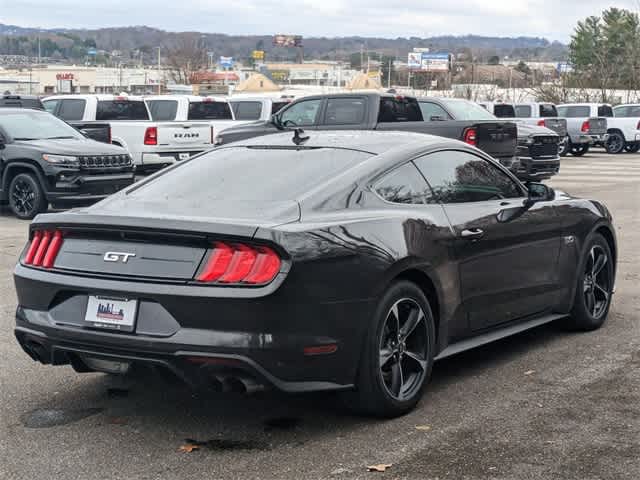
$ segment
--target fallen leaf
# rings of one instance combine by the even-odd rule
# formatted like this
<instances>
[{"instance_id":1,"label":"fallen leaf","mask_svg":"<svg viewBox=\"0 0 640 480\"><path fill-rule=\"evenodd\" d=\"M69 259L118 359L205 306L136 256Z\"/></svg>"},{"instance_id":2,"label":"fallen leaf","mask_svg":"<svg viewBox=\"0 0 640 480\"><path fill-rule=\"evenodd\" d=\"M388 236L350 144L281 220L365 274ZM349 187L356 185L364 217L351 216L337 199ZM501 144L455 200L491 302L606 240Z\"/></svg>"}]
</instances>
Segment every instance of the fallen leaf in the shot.
<instances>
[{"instance_id":1,"label":"fallen leaf","mask_svg":"<svg viewBox=\"0 0 640 480\"><path fill-rule=\"evenodd\" d=\"M375 465L369 466L367 467L369 472L384 472L393 465L391 464L377 464L379 465Z\"/></svg>"},{"instance_id":2,"label":"fallen leaf","mask_svg":"<svg viewBox=\"0 0 640 480\"><path fill-rule=\"evenodd\" d=\"M196 444L187 443L179 447L178 451L185 453L190 453L196 450L200 450L200 446Z\"/></svg>"},{"instance_id":3,"label":"fallen leaf","mask_svg":"<svg viewBox=\"0 0 640 480\"><path fill-rule=\"evenodd\" d=\"M524 371L524 375L528 376L533 374L534 372L535 374L535 370L529 370L525 372Z\"/></svg>"},{"instance_id":4,"label":"fallen leaf","mask_svg":"<svg viewBox=\"0 0 640 480\"><path fill-rule=\"evenodd\" d=\"M431 430L431 426L427 425L417 425L419 426L415 426L415 429L419 431L429 431Z\"/></svg>"}]
</instances>

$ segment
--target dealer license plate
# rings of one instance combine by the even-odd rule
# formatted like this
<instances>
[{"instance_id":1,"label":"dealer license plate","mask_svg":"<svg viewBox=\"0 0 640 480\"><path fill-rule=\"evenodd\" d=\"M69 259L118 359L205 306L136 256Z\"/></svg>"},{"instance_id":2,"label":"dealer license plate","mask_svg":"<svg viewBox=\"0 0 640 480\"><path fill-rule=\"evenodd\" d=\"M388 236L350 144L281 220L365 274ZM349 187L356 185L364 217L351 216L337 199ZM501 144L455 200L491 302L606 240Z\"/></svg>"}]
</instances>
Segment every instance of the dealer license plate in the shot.
<instances>
[{"instance_id":1,"label":"dealer license plate","mask_svg":"<svg viewBox=\"0 0 640 480\"><path fill-rule=\"evenodd\" d=\"M179 153L178 156L180 161L188 160L190 158L190 154L188 153Z\"/></svg>"},{"instance_id":2,"label":"dealer license plate","mask_svg":"<svg viewBox=\"0 0 640 480\"><path fill-rule=\"evenodd\" d=\"M85 320L95 327L104 328L128 332L133 331L134 327L137 310L137 300L118 298L103 296L89 296L86 310Z\"/></svg>"}]
</instances>

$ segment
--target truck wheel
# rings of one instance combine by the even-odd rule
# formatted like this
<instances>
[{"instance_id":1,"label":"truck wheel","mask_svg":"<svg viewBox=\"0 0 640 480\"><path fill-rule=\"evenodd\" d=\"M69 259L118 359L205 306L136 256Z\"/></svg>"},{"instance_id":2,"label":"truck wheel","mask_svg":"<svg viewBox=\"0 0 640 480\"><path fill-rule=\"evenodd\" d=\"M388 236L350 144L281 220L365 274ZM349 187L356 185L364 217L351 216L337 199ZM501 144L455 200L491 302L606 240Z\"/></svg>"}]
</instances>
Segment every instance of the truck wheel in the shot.
<instances>
[{"instance_id":1,"label":"truck wheel","mask_svg":"<svg viewBox=\"0 0 640 480\"><path fill-rule=\"evenodd\" d=\"M637 144L629 144L625 146L625 151L629 153L638 153L636 152L640 151L640 143L635 143Z\"/></svg>"},{"instance_id":2,"label":"truck wheel","mask_svg":"<svg viewBox=\"0 0 640 480\"><path fill-rule=\"evenodd\" d=\"M568 154L571 147L571 142L569 137L567 135L563 141L559 143L559 147L558 154L560 157L564 157Z\"/></svg>"},{"instance_id":3,"label":"truck wheel","mask_svg":"<svg viewBox=\"0 0 640 480\"><path fill-rule=\"evenodd\" d=\"M28 173L20 173L11 180L9 187L9 205L11 210L15 216L21 219L32 219L38 214L46 210L48 203L37 178L34 174Z\"/></svg>"},{"instance_id":4,"label":"truck wheel","mask_svg":"<svg viewBox=\"0 0 640 480\"><path fill-rule=\"evenodd\" d=\"M580 157L586 154L589 150L589 145L572 145L571 148L571 153L573 156Z\"/></svg>"},{"instance_id":5,"label":"truck wheel","mask_svg":"<svg viewBox=\"0 0 640 480\"><path fill-rule=\"evenodd\" d=\"M622 133L618 131L612 131L609 135L608 139L605 146L607 153L612 154L619 154L624 150L625 146L625 141L624 137Z\"/></svg>"}]
</instances>

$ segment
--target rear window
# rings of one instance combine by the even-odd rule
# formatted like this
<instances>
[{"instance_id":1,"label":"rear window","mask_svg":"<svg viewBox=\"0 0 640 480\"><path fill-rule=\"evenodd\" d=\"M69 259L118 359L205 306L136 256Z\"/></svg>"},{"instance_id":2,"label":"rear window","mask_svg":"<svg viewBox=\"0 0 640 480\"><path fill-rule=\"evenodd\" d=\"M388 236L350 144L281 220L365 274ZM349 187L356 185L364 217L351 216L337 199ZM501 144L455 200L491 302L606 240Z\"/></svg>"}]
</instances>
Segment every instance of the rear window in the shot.
<instances>
[{"instance_id":1,"label":"rear window","mask_svg":"<svg viewBox=\"0 0 640 480\"><path fill-rule=\"evenodd\" d=\"M188 120L233 120L231 109L227 102L204 101L202 102L190 102L188 116Z\"/></svg>"},{"instance_id":2,"label":"rear window","mask_svg":"<svg viewBox=\"0 0 640 480\"><path fill-rule=\"evenodd\" d=\"M108 121L113 120L150 120L149 115L145 103L142 101L128 100L110 100L108 101L98 101L96 115L96 120Z\"/></svg>"},{"instance_id":3,"label":"rear window","mask_svg":"<svg viewBox=\"0 0 640 480\"><path fill-rule=\"evenodd\" d=\"M152 120L159 121L172 121L176 119L178 104L177 100L148 100L147 103L151 116Z\"/></svg>"},{"instance_id":4,"label":"rear window","mask_svg":"<svg viewBox=\"0 0 640 480\"><path fill-rule=\"evenodd\" d=\"M617 117L629 118L634 117L640 117L640 105L627 105L614 108L614 116Z\"/></svg>"},{"instance_id":5,"label":"rear window","mask_svg":"<svg viewBox=\"0 0 640 480\"><path fill-rule=\"evenodd\" d=\"M258 120L261 118L262 110L262 102L256 101L243 101L239 102L231 102L232 107L234 115L236 120Z\"/></svg>"},{"instance_id":6,"label":"rear window","mask_svg":"<svg viewBox=\"0 0 640 480\"><path fill-rule=\"evenodd\" d=\"M514 107L512 105L496 104L494 107L494 115L499 118L512 118L516 116Z\"/></svg>"},{"instance_id":7,"label":"rear window","mask_svg":"<svg viewBox=\"0 0 640 480\"><path fill-rule=\"evenodd\" d=\"M516 106L515 107L515 116L518 118L530 118L532 115L532 110L531 106L527 105L518 105Z\"/></svg>"},{"instance_id":8,"label":"rear window","mask_svg":"<svg viewBox=\"0 0 640 480\"><path fill-rule=\"evenodd\" d=\"M558 117L558 112L554 104L541 104L539 108L540 108L539 115L543 118Z\"/></svg>"},{"instance_id":9,"label":"rear window","mask_svg":"<svg viewBox=\"0 0 640 480\"><path fill-rule=\"evenodd\" d=\"M415 98L405 97L383 97L380 101L380 108L378 120L379 123L403 122L418 121L423 121L422 113L417 100Z\"/></svg>"},{"instance_id":10,"label":"rear window","mask_svg":"<svg viewBox=\"0 0 640 480\"><path fill-rule=\"evenodd\" d=\"M600 105L598 108L598 116L601 117L613 117L613 111L611 107L607 105Z\"/></svg>"},{"instance_id":11,"label":"rear window","mask_svg":"<svg viewBox=\"0 0 640 480\"><path fill-rule=\"evenodd\" d=\"M590 117L590 106L559 106L557 108L558 116L568 118L579 118Z\"/></svg>"},{"instance_id":12,"label":"rear window","mask_svg":"<svg viewBox=\"0 0 640 480\"><path fill-rule=\"evenodd\" d=\"M42 109L44 108L42 103L39 99L19 98L0 98L0 107L24 108L33 109Z\"/></svg>"},{"instance_id":13,"label":"rear window","mask_svg":"<svg viewBox=\"0 0 640 480\"><path fill-rule=\"evenodd\" d=\"M180 164L178 167L159 176L130 193L131 196L150 201L161 201L187 200L197 204L213 200L238 201L277 201L294 200L312 188L336 176L346 169L371 157L371 154L357 151L327 148L262 148L234 147L215 150Z\"/></svg>"}]
</instances>

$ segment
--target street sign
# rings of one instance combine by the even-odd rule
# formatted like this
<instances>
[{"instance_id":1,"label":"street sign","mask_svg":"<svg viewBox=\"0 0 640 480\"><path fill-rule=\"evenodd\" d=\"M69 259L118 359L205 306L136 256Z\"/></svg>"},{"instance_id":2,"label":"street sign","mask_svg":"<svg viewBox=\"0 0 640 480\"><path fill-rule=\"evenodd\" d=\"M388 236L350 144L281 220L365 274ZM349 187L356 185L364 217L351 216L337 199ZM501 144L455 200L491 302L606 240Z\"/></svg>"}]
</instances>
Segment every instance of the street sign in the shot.
<instances>
[{"instance_id":1,"label":"street sign","mask_svg":"<svg viewBox=\"0 0 640 480\"><path fill-rule=\"evenodd\" d=\"M221 56L219 58L218 64L224 68L229 68L233 67L234 63L234 61L233 57L229 57Z\"/></svg>"}]
</instances>

